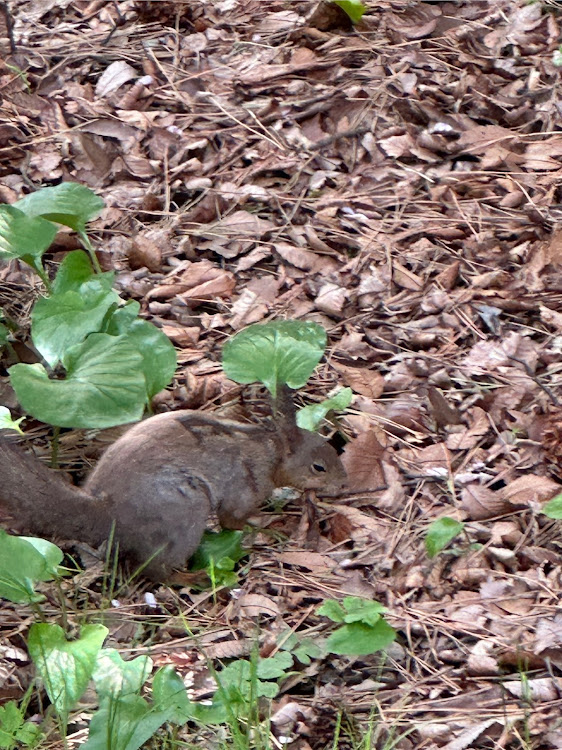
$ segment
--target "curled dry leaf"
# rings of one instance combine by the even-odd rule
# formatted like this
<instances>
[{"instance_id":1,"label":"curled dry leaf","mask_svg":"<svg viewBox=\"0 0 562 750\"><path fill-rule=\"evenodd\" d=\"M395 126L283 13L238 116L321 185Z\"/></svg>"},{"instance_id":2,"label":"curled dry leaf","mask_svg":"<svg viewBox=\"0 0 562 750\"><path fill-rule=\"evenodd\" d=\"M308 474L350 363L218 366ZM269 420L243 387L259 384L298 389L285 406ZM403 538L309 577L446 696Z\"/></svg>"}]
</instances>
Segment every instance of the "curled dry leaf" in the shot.
<instances>
[{"instance_id":1,"label":"curled dry leaf","mask_svg":"<svg viewBox=\"0 0 562 750\"><path fill-rule=\"evenodd\" d=\"M236 600L235 608L239 615L242 619L253 618L265 616L278 617L281 613L279 606L272 598L259 594L247 593Z\"/></svg>"},{"instance_id":2,"label":"curled dry leaf","mask_svg":"<svg viewBox=\"0 0 562 750\"><path fill-rule=\"evenodd\" d=\"M330 571L337 567L337 563L333 559L328 556L313 552L304 551L302 552L284 552L278 556L279 561L288 565L302 567L312 571L320 572L321 571Z\"/></svg>"},{"instance_id":3,"label":"curled dry leaf","mask_svg":"<svg viewBox=\"0 0 562 750\"><path fill-rule=\"evenodd\" d=\"M514 480L501 489L498 493L503 500L512 506L521 507L531 507L536 510L540 510L542 506L560 492L560 485L553 480L547 477L532 474L528 474Z\"/></svg>"},{"instance_id":4,"label":"curled dry leaf","mask_svg":"<svg viewBox=\"0 0 562 750\"><path fill-rule=\"evenodd\" d=\"M466 512L469 519L474 520L483 520L501 515L512 510L511 504L497 492L479 484L473 483L464 487L461 494L461 507Z\"/></svg>"},{"instance_id":5,"label":"curled dry leaf","mask_svg":"<svg viewBox=\"0 0 562 750\"><path fill-rule=\"evenodd\" d=\"M374 400L379 398L383 393L385 382L384 377L377 371L372 369L347 366L333 361L332 365L340 375L344 384L350 387L355 392L361 395Z\"/></svg>"},{"instance_id":6,"label":"curled dry leaf","mask_svg":"<svg viewBox=\"0 0 562 750\"><path fill-rule=\"evenodd\" d=\"M494 649L494 645L491 641L483 640L479 640L471 649L470 653L467 660L467 670L470 675L495 675L499 674L500 670L498 663L497 658L491 655Z\"/></svg>"},{"instance_id":7,"label":"curled dry leaf","mask_svg":"<svg viewBox=\"0 0 562 750\"><path fill-rule=\"evenodd\" d=\"M347 445L342 456L342 460L349 479L349 489L356 492L380 489L386 484L382 463L385 450L378 440L374 431L370 430L356 438Z\"/></svg>"}]
</instances>

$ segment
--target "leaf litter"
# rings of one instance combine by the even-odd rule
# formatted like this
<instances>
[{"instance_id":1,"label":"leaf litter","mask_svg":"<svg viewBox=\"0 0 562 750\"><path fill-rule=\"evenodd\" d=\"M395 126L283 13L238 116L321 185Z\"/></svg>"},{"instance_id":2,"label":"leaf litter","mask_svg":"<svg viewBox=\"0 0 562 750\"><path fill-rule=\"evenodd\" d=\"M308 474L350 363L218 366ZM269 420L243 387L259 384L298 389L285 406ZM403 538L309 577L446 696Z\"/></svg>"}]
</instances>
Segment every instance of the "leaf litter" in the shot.
<instances>
[{"instance_id":1,"label":"leaf litter","mask_svg":"<svg viewBox=\"0 0 562 750\"><path fill-rule=\"evenodd\" d=\"M354 595L377 599L389 608L388 620L401 634L386 656L316 659L287 682L273 705L273 730L304 750L331 747L339 708L344 708L347 747L374 716L376 745L404 748L522 747L561 747L559 680L562 658L559 602L562 580L559 526L540 514L541 506L559 492L562 479L560 221L562 158L556 53L561 35L558 3L509 0L428 4L414 0L372 3L355 30L328 2L265 0L206 2L60 2L17 0L9 4L13 39L1 13L0 199L11 204L36 187L71 179L93 188L107 203L92 229L103 268L116 268L120 293L140 301L143 314L164 329L178 347L180 365L172 388L157 398L158 408L210 408L236 400L240 390L220 372L219 351L227 337L247 324L285 316L315 320L329 330L329 350L306 395L317 401L339 384L352 386L356 399L337 425L348 441L345 453L352 495L336 503L310 502L263 514L241 579L242 597L156 588L156 608L147 606L138 587L125 588L108 624L125 649L134 624L137 652L148 648L158 663L172 663L203 695L210 685L204 653L226 658L250 653L256 638L264 656L287 626L316 639L328 631L314 608L325 599ZM2 694L17 699L30 678L29 668L15 651L28 614L3 607ZM25 323L38 284L26 269L13 262L0 270L0 308ZM61 457L68 470L93 461L112 436L69 433L61 438ZM464 522L464 532L446 552L429 561L423 543L429 524L444 515ZM81 588L96 604L101 566L85 556ZM59 232L52 251L57 262L71 246L67 231ZM37 453L45 455L44 430L31 427ZM3 404L13 407L4 371L0 380ZM19 357L32 356L23 339L14 344ZM187 636L181 616L199 636Z\"/></svg>"}]
</instances>

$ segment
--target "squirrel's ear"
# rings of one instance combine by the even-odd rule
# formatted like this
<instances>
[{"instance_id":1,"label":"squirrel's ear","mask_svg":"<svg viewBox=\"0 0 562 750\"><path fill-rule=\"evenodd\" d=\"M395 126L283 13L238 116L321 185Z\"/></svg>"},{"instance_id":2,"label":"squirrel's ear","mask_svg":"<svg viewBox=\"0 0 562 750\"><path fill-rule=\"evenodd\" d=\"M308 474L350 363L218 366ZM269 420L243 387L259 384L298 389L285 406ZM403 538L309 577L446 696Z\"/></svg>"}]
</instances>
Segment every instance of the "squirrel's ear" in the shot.
<instances>
[{"instance_id":1,"label":"squirrel's ear","mask_svg":"<svg viewBox=\"0 0 562 750\"><path fill-rule=\"evenodd\" d=\"M294 447L300 437L300 432L296 422L296 410L291 389L285 384L281 384L277 390L277 395L273 403L274 411L274 419L279 430L288 443L289 453L292 447Z\"/></svg>"}]
</instances>

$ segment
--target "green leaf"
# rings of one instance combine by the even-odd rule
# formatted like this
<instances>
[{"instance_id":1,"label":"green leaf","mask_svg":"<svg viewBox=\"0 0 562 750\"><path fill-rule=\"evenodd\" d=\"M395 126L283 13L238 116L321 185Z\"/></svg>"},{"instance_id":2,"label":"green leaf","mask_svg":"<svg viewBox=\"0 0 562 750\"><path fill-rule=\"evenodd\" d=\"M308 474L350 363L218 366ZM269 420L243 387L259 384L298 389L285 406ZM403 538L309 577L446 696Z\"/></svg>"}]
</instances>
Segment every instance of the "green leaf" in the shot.
<instances>
[{"instance_id":1,"label":"green leaf","mask_svg":"<svg viewBox=\"0 0 562 750\"><path fill-rule=\"evenodd\" d=\"M22 417L16 420L12 420L10 410L6 407L0 405L0 430L4 429L8 429L13 430L21 434L24 434L19 425L26 417Z\"/></svg>"},{"instance_id":2,"label":"green leaf","mask_svg":"<svg viewBox=\"0 0 562 750\"><path fill-rule=\"evenodd\" d=\"M253 325L241 331L230 339L223 347L223 367L228 378L240 383L262 382L275 398L278 384L286 384L293 388L300 388L305 384L324 353L326 345L326 331L316 323L286 320Z\"/></svg>"},{"instance_id":3,"label":"green leaf","mask_svg":"<svg viewBox=\"0 0 562 750\"><path fill-rule=\"evenodd\" d=\"M97 695L101 699L109 698L116 699L132 694L139 694L142 687L152 672L153 663L149 656L143 655L129 661L124 661L116 649L102 649L98 654L94 671L92 675L96 688Z\"/></svg>"},{"instance_id":4,"label":"green leaf","mask_svg":"<svg viewBox=\"0 0 562 750\"><path fill-rule=\"evenodd\" d=\"M190 570L199 570L206 569L210 566L212 561L215 566L219 564L225 558L235 562L248 555L248 551L243 549L241 545L241 540L244 532L224 529L220 532L205 532L198 549L192 558L190 566Z\"/></svg>"},{"instance_id":5,"label":"green leaf","mask_svg":"<svg viewBox=\"0 0 562 750\"><path fill-rule=\"evenodd\" d=\"M15 701L10 701L0 708L0 748L5 748L11 750L15 748L28 747L34 746L37 742L41 735L41 731L39 727L31 722L26 722L24 718L24 714Z\"/></svg>"},{"instance_id":6,"label":"green leaf","mask_svg":"<svg viewBox=\"0 0 562 750\"><path fill-rule=\"evenodd\" d=\"M183 724L189 720L197 717L198 704L190 702L184 683L170 664L161 669L155 674L152 685L152 697L156 710L165 710L169 712L168 720L176 724Z\"/></svg>"},{"instance_id":7,"label":"green leaf","mask_svg":"<svg viewBox=\"0 0 562 750\"><path fill-rule=\"evenodd\" d=\"M68 291L37 300L32 312L32 337L34 345L51 368L61 361L70 347L82 343L88 335L99 331L108 310L121 300L115 291L107 291L102 283L93 280L83 284L80 291Z\"/></svg>"},{"instance_id":8,"label":"green leaf","mask_svg":"<svg viewBox=\"0 0 562 750\"><path fill-rule=\"evenodd\" d=\"M123 338L97 333L89 336L84 343L74 346L66 352L63 362L66 368L66 378L62 380L50 380L43 366L19 364L12 366L9 371L11 382L20 403L25 411L41 421L63 427L88 428L103 428L139 420L142 415L146 401L145 380L141 370L141 357L135 347Z\"/></svg>"},{"instance_id":9,"label":"green leaf","mask_svg":"<svg viewBox=\"0 0 562 750\"><path fill-rule=\"evenodd\" d=\"M428 557L432 558L438 554L454 538L463 530L464 524L449 517L443 517L433 522L429 527L425 540L425 546Z\"/></svg>"},{"instance_id":10,"label":"green leaf","mask_svg":"<svg viewBox=\"0 0 562 750\"><path fill-rule=\"evenodd\" d=\"M9 330L5 325L0 322L0 347L1 347L8 343L9 331Z\"/></svg>"},{"instance_id":11,"label":"green leaf","mask_svg":"<svg viewBox=\"0 0 562 750\"><path fill-rule=\"evenodd\" d=\"M57 273L52 285L52 293L55 295L63 294L68 291L81 292L84 283L89 281L95 279L99 287L107 291L111 290L114 282L115 276L115 272L108 272L100 274L94 274L89 256L83 250L76 250L66 254L57 271Z\"/></svg>"},{"instance_id":12,"label":"green leaf","mask_svg":"<svg viewBox=\"0 0 562 750\"><path fill-rule=\"evenodd\" d=\"M368 600L352 596L343 598L343 606L346 612L344 619L345 623L362 622L369 625L375 625L379 620L381 616L386 610L385 606L374 600Z\"/></svg>"},{"instance_id":13,"label":"green leaf","mask_svg":"<svg viewBox=\"0 0 562 750\"><path fill-rule=\"evenodd\" d=\"M353 397L353 393L351 388L342 388L338 393L320 403L307 406L299 410L297 414L297 424L300 428L315 432L318 428L322 421L330 411L340 411L346 409L350 404Z\"/></svg>"},{"instance_id":14,"label":"green leaf","mask_svg":"<svg viewBox=\"0 0 562 750\"><path fill-rule=\"evenodd\" d=\"M124 337L137 348L142 357L142 363L141 367L145 377L147 394L149 399L168 385L174 375L177 365L176 351L168 337L151 322L132 317L132 313L135 308L128 304L113 313L108 326L108 333L118 334Z\"/></svg>"},{"instance_id":15,"label":"green leaf","mask_svg":"<svg viewBox=\"0 0 562 750\"><path fill-rule=\"evenodd\" d=\"M138 695L129 695L117 700L105 699L96 713L92 717L89 728L89 736L87 742L81 745L81 750L137 750L154 735L157 730L167 721L170 714L169 710L155 710L148 702Z\"/></svg>"},{"instance_id":16,"label":"green leaf","mask_svg":"<svg viewBox=\"0 0 562 750\"><path fill-rule=\"evenodd\" d=\"M552 499L544 505L541 512L547 516L553 519L562 519L562 493Z\"/></svg>"},{"instance_id":17,"label":"green leaf","mask_svg":"<svg viewBox=\"0 0 562 750\"><path fill-rule=\"evenodd\" d=\"M318 608L317 613L320 615L326 616L334 622L343 623L346 614L344 609L340 603L334 600L327 600Z\"/></svg>"},{"instance_id":18,"label":"green leaf","mask_svg":"<svg viewBox=\"0 0 562 750\"><path fill-rule=\"evenodd\" d=\"M61 626L48 623L38 623L31 626L28 639L28 650L40 676L50 699L61 716L66 716L83 694L92 676L98 654L109 631L104 625L86 625L81 628L80 639L73 641L68 641Z\"/></svg>"},{"instance_id":19,"label":"green leaf","mask_svg":"<svg viewBox=\"0 0 562 750\"><path fill-rule=\"evenodd\" d=\"M16 202L15 206L29 216L34 217L41 217L67 226L79 232L83 232L87 222L98 216L105 205L104 201L88 188L78 183L66 182L53 187L42 188L28 195Z\"/></svg>"},{"instance_id":20,"label":"green leaf","mask_svg":"<svg viewBox=\"0 0 562 750\"><path fill-rule=\"evenodd\" d=\"M57 229L52 223L41 218L35 218L28 216L20 210L12 205L0 205L0 261L6 261L18 258L22 259L34 268L40 267L40 259L42 255L51 244L55 237Z\"/></svg>"},{"instance_id":21,"label":"green leaf","mask_svg":"<svg viewBox=\"0 0 562 750\"><path fill-rule=\"evenodd\" d=\"M34 586L37 582L50 580L58 575L58 567L63 560L63 552L53 544L45 540L25 537L18 537L7 534L4 530L0 530L0 597L16 603L42 601L44 597L35 593Z\"/></svg>"},{"instance_id":22,"label":"green leaf","mask_svg":"<svg viewBox=\"0 0 562 750\"><path fill-rule=\"evenodd\" d=\"M396 632L382 617L374 626L356 622L339 628L331 634L326 643L327 650L335 654L350 655L356 655L371 654L383 649L395 640Z\"/></svg>"},{"instance_id":23,"label":"green leaf","mask_svg":"<svg viewBox=\"0 0 562 750\"><path fill-rule=\"evenodd\" d=\"M311 664L311 660L319 658L322 654L322 649L311 639L305 637L292 652L294 656L301 664L306 665Z\"/></svg>"},{"instance_id":24,"label":"green leaf","mask_svg":"<svg viewBox=\"0 0 562 750\"><path fill-rule=\"evenodd\" d=\"M348 16L353 24L358 23L368 8L359 0L332 0L332 2L341 8Z\"/></svg>"},{"instance_id":25,"label":"green leaf","mask_svg":"<svg viewBox=\"0 0 562 750\"><path fill-rule=\"evenodd\" d=\"M265 680L278 679L286 676L287 671L293 667L293 657L288 651L279 651L273 657L259 658L257 665L257 675L260 679Z\"/></svg>"}]
</instances>

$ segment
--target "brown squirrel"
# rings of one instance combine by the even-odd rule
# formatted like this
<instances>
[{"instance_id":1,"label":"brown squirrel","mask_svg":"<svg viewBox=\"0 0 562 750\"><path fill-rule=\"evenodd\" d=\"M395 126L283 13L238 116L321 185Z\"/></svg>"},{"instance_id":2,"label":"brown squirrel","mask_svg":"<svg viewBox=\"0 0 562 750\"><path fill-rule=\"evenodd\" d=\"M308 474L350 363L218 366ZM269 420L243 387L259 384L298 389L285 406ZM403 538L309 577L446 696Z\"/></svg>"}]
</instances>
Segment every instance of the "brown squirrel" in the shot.
<instances>
[{"instance_id":1,"label":"brown squirrel","mask_svg":"<svg viewBox=\"0 0 562 750\"><path fill-rule=\"evenodd\" d=\"M325 495L336 494L343 489L346 475L336 451L320 436L297 427L292 403L286 395L271 424L264 425L239 423L196 411L178 411L159 414L134 425L105 452L82 488L72 486L29 454L25 454L6 440L0 439L0 506L8 510L12 517L11 525L35 534L73 539L97 545L109 536L113 522L120 552L139 565L147 563L142 573L155 580L166 580L174 568L182 568L198 547L210 515L216 512L222 527L232 529L242 528L245 521L270 494L275 487L292 486L298 489L322 489Z\"/></svg>"}]
</instances>

